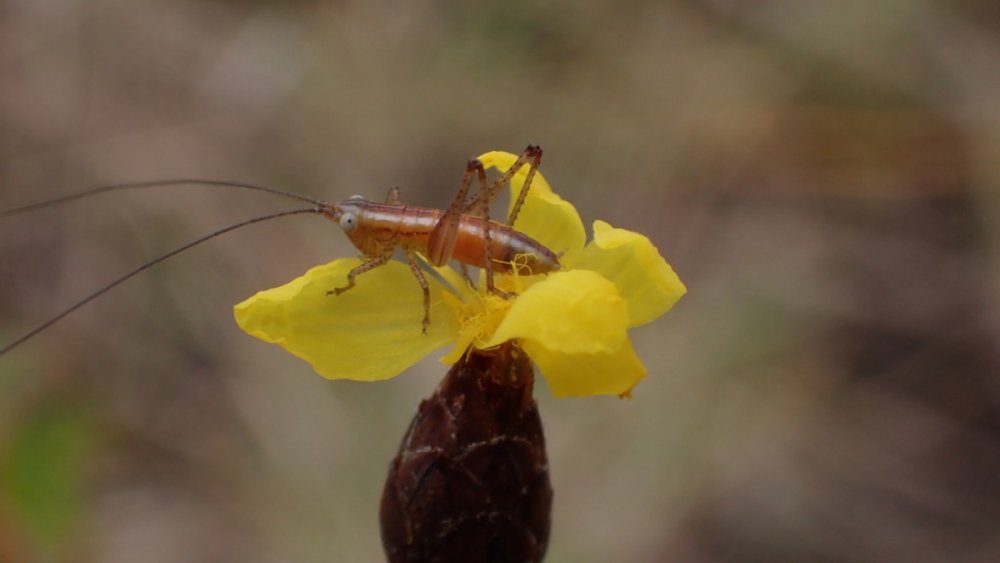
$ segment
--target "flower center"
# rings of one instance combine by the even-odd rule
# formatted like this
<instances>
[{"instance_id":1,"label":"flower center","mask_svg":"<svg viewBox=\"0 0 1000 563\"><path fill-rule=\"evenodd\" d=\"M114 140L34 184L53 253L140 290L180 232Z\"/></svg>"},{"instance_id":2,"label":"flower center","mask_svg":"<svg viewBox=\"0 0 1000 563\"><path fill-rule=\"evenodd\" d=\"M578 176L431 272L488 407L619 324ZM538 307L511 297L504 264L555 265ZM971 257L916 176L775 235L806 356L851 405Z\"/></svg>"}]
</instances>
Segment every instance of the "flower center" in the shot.
<instances>
[{"instance_id":1,"label":"flower center","mask_svg":"<svg viewBox=\"0 0 1000 563\"><path fill-rule=\"evenodd\" d=\"M490 340L497 328L503 320L513 303L513 299L505 299L497 295L476 292L473 299L467 302L463 302L449 293L443 294L445 301L454 311L459 321L459 341L471 342L476 348L482 348L484 343Z\"/></svg>"}]
</instances>

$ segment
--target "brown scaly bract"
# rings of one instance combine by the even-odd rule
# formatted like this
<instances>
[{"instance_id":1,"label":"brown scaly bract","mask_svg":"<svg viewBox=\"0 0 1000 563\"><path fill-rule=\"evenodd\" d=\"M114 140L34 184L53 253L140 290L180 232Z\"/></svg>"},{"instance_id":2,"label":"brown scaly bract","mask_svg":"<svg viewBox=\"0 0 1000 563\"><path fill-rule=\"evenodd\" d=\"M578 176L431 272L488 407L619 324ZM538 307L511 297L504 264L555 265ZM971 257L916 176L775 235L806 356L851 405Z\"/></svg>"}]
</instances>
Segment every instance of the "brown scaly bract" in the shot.
<instances>
[{"instance_id":1,"label":"brown scaly bract","mask_svg":"<svg viewBox=\"0 0 1000 563\"><path fill-rule=\"evenodd\" d=\"M487 561L499 563L541 561L547 546L552 498L543 433L535 401L532 397L533 369L525 354L509 343L496 350L468 352L449 372L432 396L422 403L390 467L380 511L383 544L390 563Z\"/></svg>"}]
</instances>

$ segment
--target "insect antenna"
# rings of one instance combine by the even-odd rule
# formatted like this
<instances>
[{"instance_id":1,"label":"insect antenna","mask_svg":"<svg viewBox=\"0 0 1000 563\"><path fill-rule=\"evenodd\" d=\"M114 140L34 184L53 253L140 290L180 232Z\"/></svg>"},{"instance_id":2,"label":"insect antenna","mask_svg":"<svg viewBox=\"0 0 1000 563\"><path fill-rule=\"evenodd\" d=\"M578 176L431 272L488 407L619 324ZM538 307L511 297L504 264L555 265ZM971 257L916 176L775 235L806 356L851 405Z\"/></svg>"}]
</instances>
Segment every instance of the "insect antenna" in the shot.
<instances>
[{"instance_id":1,"label":"insect antenna","mask_svg":"<svg viewBox=\"0 0 1000 563\"><path fill-rule=\"evenodd\" d=\"M243 227L269 220L287 216L309 213L321 214L323 210L322 204L317 202L315 207L300 208L273 213L243 221L215 231L203 236L160 256L121 276L93 292L44 322L37 327L8 344L0 347L0 357L53 325L76 310L151 267L193 247L216 237ZM42 203L49 204L75 199L73 195L69 197ZM136 186L136 184L121 184L118 186ZM40 204L25 207L37 208ZM103 191L107 191L112 186L106 186ZM143 185L155 185L151 181ZM234 185L227 183L221 183L218 185ZM266 187L264 191L274 191ZM293 197L311 201L307 198ZM244 185L238 185L242 187L249 187Z\"/></svg>"},{"instance_id":2,"label":"insect antenna","mask_svg":"<svg viewBox=\"0 0 1000 563\"><path fill-rule=\"evenodd\" d=\"M306 196L264 186L245 183L215 180L195 179L171 179L164 180L132 182L104 185L88 189L72 194L4 210L0 210L0 218L36 210L104 193L132 189L173 186L199 186L224 187L260 191L321 206L322 202Z\"/></svg>"}]
</instances>

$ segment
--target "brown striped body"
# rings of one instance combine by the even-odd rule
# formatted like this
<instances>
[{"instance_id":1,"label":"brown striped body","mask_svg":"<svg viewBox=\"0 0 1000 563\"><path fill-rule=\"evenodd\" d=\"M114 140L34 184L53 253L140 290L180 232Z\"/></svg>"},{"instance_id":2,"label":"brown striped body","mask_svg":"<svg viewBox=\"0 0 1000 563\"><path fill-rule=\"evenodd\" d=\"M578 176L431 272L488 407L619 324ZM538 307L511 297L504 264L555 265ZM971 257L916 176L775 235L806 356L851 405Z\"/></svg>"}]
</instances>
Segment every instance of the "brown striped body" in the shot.
<instances>
[{"instance_id":1,"label":"brown striped body","mask_svg":"<svg viewBox=\"0 0 1000 563\"><path fill-rule=\"evenodd\" d=\"M397 247L426 254L429 242L445 212L438 209L372 202L356 196L338 205L340 212L335 218L330 214L326 215L339 222L354 245L366 256L372 258L392 254ZM555 254L540 243L506 225L491 220L489 224L491 268L494 272L509 273L515 260L529 272L535 274L551 272L561 267ZM454 249L449 258L471 266L485 268L485 220L480 217L463 214L459 222ZM351 214L357 221L345 226L344 214Z\"/></svg>"}]
</instances>

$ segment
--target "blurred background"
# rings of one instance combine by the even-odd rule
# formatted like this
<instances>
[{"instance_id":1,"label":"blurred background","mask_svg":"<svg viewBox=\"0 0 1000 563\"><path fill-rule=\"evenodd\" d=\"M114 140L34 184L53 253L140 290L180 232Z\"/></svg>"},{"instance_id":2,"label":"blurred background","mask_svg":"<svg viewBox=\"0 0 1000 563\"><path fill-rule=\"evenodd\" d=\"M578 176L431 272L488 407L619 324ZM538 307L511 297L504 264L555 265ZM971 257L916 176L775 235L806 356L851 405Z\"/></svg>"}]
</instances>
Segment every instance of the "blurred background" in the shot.
<instances>
[{"instance_id":1,"label":"blurred background","mask_svg":"<svg viewBox=\"0 0 1000 563\"><path fill-rule=\"evenodd\" d=\"M411 204L444 207L455 191L467 158L494 148L518 152L531 141L545 147L543 173L589 223L598 218L649 235L688 285L689 293L670 314L632 334L650 373L630 401L607 398L554 400L541 380L536 391L547 433L555 503L548 562L772 561L1000 561L1000 404L997 234L1000 224L1000 4L992 0L560 2L406 3L148 0L5 0L0 5L0 209L44 199L103 183L184 177L242 180L335 200L357 193L377 200L394 184ZM314 216L279 219L223 237L148 271L0 359L0 562L153 562L380 561L377 504L387 468L412 415L446 371L433 356L397 379L375 385L323 380L298 359L241 333L231 319L232 304L332 259L356 254L336 227ZM0 342L8 342L112 278L195 237L249 217L296 206L262 194L188 187L106 195L0 221Z\"/></svg>"}]
</instances>

